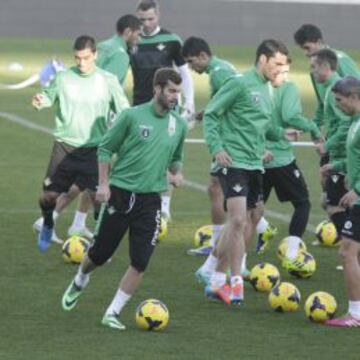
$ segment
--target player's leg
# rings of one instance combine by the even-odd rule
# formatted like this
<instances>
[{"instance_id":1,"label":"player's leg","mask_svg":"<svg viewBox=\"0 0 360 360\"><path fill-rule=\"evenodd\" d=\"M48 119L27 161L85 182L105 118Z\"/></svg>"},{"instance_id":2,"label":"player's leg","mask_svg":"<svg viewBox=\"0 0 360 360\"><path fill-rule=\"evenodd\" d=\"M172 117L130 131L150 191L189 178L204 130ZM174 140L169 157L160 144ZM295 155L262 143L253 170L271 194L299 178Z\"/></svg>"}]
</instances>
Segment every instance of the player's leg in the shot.
<instances>
[{"instance_id":1,"label":"player's leg","mask_svg":"<svg viewBox=\"0 0 360 360\"><path fill-rule=\"evenodd\" d=\"M107 326L121 330L126 327L119 322L118 318L122 310L140 285L145 271L148 265L153 252L157 243L157 238L160 228L161 206L161 200L159 195L147 194L141 195L137 194L132 212L132 218L129 231L129 242L130 266L120 282L119 288L116 293L103 318L102 323Z\"/></svg>"},{"instance_id":2,"label":"player's leg","mask_svg":"<svg viewBox=\"0 0 360 360\"><path fill-rule=\"evenodd\" d=\"M108 204L102 206L99 216L95 232L95 239L94 243L89 250L83 261L80 265L77 273L64 294L62 300L63 309L68 311L74 308L83 290L87 285L89 281L91 272L97 267L102 265L108 261L114 253L128 228L129 216L124 211L124 205L126 208L126 199L129 200L131 194L111 186L111 196Z\"/></svg>"},{"instance_id":3,"label":"player's leg","mask_svg":"<svg viewBox=\"0 0 360 360\"><path fill-rule=\"evenodd\" d=\"M161 198L161 215L165 221L171 221L171 212L170 208L171 204L171 198L173 194L174 188L171 184L168 184L168 191L164 193L162 193Z\"/></svg>"},{"instance_id":4,"label":"player's leg","mask_svg":"<svg viewBox=\"0 0 360 360\"><path fill-rule=\"evenodd\" d=\"M210 200L211 208L212 230L212 234L210 242L210 246L205 246L200 248L190 249L188 252L189 255L210 255L212 249L214 248L217 241L224 226L226 215L224 208L224 198L220 182L217 176L213 175L210 175L210 179L208 187L208 193Z\"/></svg>"}]
</instances>

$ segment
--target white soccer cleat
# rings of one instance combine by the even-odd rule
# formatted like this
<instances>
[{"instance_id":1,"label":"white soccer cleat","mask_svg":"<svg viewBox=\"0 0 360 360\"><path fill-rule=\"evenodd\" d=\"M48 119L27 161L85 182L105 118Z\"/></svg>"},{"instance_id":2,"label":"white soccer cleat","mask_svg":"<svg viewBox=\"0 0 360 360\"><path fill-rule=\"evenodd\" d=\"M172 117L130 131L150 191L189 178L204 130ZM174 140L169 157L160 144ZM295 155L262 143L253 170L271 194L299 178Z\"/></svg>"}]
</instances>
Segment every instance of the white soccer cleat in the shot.
<instances>
[{"instance_id":1,"label":"white soccer cleat","mask_svg":"<svg viewBox=\"0 0 360 360\"><path fill-rule=\"evenodd\" d=\"M94 235L86 226L82 228L71 226L68 230L68 235L71 236L77 235L78 236L84 237L90 240L93 240L94 236Z\"/></svg>"}]
</instances>

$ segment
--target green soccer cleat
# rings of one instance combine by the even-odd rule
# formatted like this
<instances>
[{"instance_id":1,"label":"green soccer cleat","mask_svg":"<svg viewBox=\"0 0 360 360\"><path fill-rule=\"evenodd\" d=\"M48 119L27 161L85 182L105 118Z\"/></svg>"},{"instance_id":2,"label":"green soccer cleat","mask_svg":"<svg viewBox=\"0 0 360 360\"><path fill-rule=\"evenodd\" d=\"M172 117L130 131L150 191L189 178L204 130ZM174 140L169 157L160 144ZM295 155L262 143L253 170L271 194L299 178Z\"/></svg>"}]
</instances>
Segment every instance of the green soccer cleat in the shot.
<instances>
[{"instance_id":1,"label":"green soccer cleat","mask_svg":"<svg viewBox=\"0 0 360 360\"><path fill-rule=\"evenodd\" d=\"M73 280L65 292L62 298L62 307L65 311L69 311L73 309L76 305L78 300L82 293L83 289L77 286Z\"/></svg>"},{"instance_id":2,"label":"green soccer cleat","mask_svg":"<svg viewBox=\"0 0 360 360\"><path fill-rule=\"evenodd\" d=\"M107 315L105 314L101 321L102 325L109 327L113 329L120 330L125 330L126 328L126 326L120 322L116 316L117 315Z\"/></svg>"},{"instance_id":3,"label":"green soccer cleat","mask_svg":"<svg viewBox=\"0 0 360 360\"><path fill-rule=\"evenodd\" d=\"M259 255L263 254L267 249L269 245L270 240L272 240L278 232L278 230L274 225L270 224L269 223L264 232L259 234L258 236L258 240L256 246L256 253Z\"/></svg>"}]
</instances>

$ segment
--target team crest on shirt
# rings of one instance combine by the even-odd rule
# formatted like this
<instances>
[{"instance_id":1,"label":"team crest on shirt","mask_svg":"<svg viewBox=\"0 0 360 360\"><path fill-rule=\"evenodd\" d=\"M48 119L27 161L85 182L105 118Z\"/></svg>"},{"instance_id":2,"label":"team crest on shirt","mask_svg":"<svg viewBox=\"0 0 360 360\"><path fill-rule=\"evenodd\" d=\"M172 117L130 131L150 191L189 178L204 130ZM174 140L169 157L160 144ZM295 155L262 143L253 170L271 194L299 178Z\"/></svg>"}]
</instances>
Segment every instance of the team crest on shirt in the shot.
<instances>
[{"instance_id":1,"label":"team crest on shirt","mask_svg":"<svg viewBox=\"0 0 360 360\"><path fill-rule=\"evenodd\" d=\"M157 49L160 51L163 51L164 50L166 46L162 43L160 43L157 45Z\"/></svg>"},{"instance_id":2,"label":"team crest on shirt","mask_svg":"<svg viewBox=\"0 0 360 360\"><path fill-rule=\"evenodd\" d=\"M254 104L259 104L261 99L261 96L259 92L252 91L251 93L251 97Z\"/></svg>"},{"instance_id":3,"label":"team crest on shirt","mask_svg":"<svg viewBox=\"0 0 360 360\"><path fill-rule=\"evenodd\" d=\"M151 132L153 128L150 126L144 125L140 125L140 134L142 138L142 139L146 139L150 137Z\"/></svg>"},{"instance_id":4,"label":"team crest on shirt","mask_svg":"<svg viewBox=\"0 0 360 360\"><path fill-rule=\"evenodd\" d=\"M176 130L176 118L172 115L169 116L168 129L168 134L170 137L174 135Z\"/></svg>"},{"instance_id":5,"label":"team crest on shirt","mask_svg":"<svg viewBox=\"0 0 360 360\"><path fill-rule=\"evenodd\" d=\"M345 222L344 227L345 229L349 230L352 226L352 222L349 220Z\"/></svg>"},{"instance_id":6,"label":"team crest on shirt","mask_svg":"<svg viewBox=\"0 0 360 360\"><path fill-rule=\"evenodd\" d=\"M295 169L294 172L294 176L297 178L301 177L300 176L300 171L297 169Z\"/></svg>"}]
</instances>

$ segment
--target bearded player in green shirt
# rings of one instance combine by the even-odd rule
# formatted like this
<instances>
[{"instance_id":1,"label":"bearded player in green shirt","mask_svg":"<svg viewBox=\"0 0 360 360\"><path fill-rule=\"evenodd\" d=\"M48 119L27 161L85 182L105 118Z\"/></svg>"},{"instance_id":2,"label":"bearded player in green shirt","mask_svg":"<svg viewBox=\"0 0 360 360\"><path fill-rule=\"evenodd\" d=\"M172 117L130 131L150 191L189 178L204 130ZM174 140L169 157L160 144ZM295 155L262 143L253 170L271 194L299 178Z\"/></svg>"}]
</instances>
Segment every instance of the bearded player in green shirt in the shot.
<instances>
[{"instance_id":1,"label":"bearded player in green shirt","mask_svg":"<svg viewBox=\"0 0 360 360\"><path fill-rule=\"evenodd\" d=\"M245 248L245 239L250 238L263 212L262 199L262 185L263 155L265 148L265 136L277 140L287 136L285 129L273 126L271 117L273 89L269 81L273 81L288 60L288 50L281 42L274 40L265 40L259 46L256 53L255 67L243 75L239 74L232 77L224 84L210 101L205 110L204 117L204 129L205 139L211 154L215 159L219 167L218 174L224 194L227 213L227 221L215 250L216 256L218 261L215 272L211 275L210 284L205 289L205 294L209 297L216 297L228 304L233 303L237 305L243 303L243 280L241 274L241 264ZM226 282L228 265L231 270L230 287Z\"/></svg>"},{"instance_id":2,"label":"bearded player in green shirt","mask_svg":"<svg viewBox=\"0 0 360 360\"><path fill-rule=\"evenodd\" d=\"M54 133L55 140L51 157L46 175L43 184L43 191L40 197L40 205L44 221L38 239L39 250L43 252L47 250L50 245L54 227L53 213L57 199L61 193L66 193L72 185L76 185L80 191L87 189L92 192L92 197L94 201L98 177L96 155L97 147L102 137L109 127L111 111L118 113L129 106L127 99L115 76L96 67L95 62L97 53L94 38L85 35L77 38L74 44L74 54L76 66L58 74L50 86L34 96L31 104L38 110L56 105L56 125Z\"/></svg>"},{"instance_id":3,"label":"bearded player in green shirt","mask_svg":"<svg viewBox=\"0 0 360 360\"><path fill-rule=\"evenodd\" d=\"M164 68L157 71L154 78L154 96L152 101L123 111L117 119L114 125L103 138L98 151L99 173L99 186L97 192L97 199L104 204L99 216L94 243L79 268L78 272L63 296L62 301L63 309L67 311L73 309L89 280L90 274L95 268L102 265L112 256L125 234L129 229L130 264L120 283L120 287L102 319L102 324L116 330L124 330L125 326L118 319L120 312L139 286L156 244L160 226L161 204L160 194L167 189L167 170L171 173L170 182L175 186L179 186L183 180L181 170L183 147L187 129L186 123L174 109L177 105L178 99L181 89L181 77L174 69ZM110 165L113 153L118 155L110 173Z\"/></svg>"},{"instance_id":4,"label":"bearded player in green shirt","mask_svg":"<svg viewBox=\"0 0 360 360\"><path fill-rule=\"evenodd\" d=\"M330 162L321 168L321 172L325 174L333 171L347 173L348 192L342 196L338 205L349 210L341 234L340 250L339 251L344 270L345 283L349 299L348 313L343 317L326 321L325 325L340 327L360 327L360 80L354 77L348 76L337 81L332 90L334 92L337 105L345 114L351 117L351 124L348 133L346 143L346 159L334 161L330 158Z\"/></svg>"}]
</instances>

